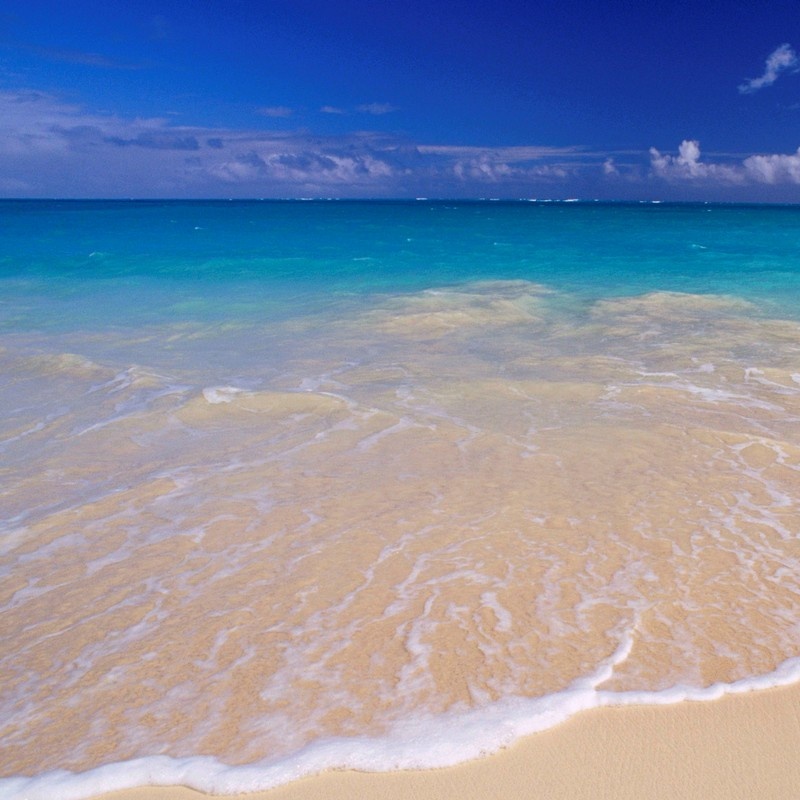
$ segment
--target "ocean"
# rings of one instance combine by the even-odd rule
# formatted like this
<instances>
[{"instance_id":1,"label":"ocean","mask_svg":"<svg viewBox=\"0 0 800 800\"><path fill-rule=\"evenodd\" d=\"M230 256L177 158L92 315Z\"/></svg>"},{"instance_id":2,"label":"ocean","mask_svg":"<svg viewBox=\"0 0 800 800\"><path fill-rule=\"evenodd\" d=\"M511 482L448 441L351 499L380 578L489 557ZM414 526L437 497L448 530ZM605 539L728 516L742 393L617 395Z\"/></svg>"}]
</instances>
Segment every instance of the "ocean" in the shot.
<instances>
[{"instance_id":1,"label":"ocean","mask_svg":"<svg viewBox=\"0 0 800 800\"><path fill-rule=\"evenodd\" d=\"M220 794L267 788L328 768L387 770L452 764L480 756L598 705L681 702L800 681L800 207L638 203L305 201L211 202L0 201L0 768L0 796L67 800L136 785L177 783Z\"/></svg>"}]
</instances>

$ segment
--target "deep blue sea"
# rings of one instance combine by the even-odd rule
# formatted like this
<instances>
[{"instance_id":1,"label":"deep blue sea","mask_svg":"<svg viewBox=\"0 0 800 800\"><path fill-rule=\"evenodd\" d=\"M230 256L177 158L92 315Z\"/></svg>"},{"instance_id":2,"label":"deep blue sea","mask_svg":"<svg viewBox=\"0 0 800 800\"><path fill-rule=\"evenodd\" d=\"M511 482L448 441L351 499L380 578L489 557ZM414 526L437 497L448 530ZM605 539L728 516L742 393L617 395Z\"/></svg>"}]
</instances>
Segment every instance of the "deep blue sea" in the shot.
<instances>
[{"instance_id":1,"label":"deep blue sea","mask_svg":"<svg viewBox=\"0 0 800 800\"><path fill-rule=\"evenodd\" d=\"M5 201L0 204L0 614L6 645L0 655L0 795L12 798L76 798L143 783L179 783L221 793L268 787L328 768L390 769L446 765L476 757L596 705L680 701L796 681L800 670L800 207L641 203L380 201L143 202Z\"/></svg>"}]
</instances>

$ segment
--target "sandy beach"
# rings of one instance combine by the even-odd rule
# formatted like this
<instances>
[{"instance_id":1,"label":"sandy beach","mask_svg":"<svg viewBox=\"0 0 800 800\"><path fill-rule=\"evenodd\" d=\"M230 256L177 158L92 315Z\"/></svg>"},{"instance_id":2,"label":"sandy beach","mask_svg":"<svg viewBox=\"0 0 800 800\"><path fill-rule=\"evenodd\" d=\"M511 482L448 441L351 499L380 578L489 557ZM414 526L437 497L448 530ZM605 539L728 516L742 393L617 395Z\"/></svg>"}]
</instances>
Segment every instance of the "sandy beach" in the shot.
<instances>
[{"instance_id":1,"label":"sandy beach","mask_svg":"<svg viewBox=\"0 0 800 800\"><path fill-rule=\"evenodd\" d=\"M716 701L683 703L666 706L608 707L586 712L549 731L534 735L497 754L448 769L377 774L335 772L313 777L270 791L246 795L254 800L340 800L355 798L380 798L384 800L469 800L543 798L550 800L737 800L790 800L800 795L800 685L725 697ZM104 794L96 800L200 800L209 796L181 787L149 788Z\"/></svg>"}]
</instances>

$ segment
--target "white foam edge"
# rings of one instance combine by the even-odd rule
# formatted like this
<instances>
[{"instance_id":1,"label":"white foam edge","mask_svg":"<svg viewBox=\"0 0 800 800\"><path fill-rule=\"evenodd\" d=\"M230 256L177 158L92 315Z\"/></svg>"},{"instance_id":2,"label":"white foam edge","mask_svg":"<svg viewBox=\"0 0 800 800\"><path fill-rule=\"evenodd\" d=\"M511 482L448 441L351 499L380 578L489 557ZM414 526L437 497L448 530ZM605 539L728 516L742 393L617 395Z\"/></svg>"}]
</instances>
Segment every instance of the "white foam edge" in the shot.
<instances>
[{"instance_id":1,"label":"white foam edge","mask_svg":"<svg viewBox=\"0 0 800 800\"><path fill-rule=\"evenodd\" d=\"M237 395L241 394L244 390L237 387L229 386L217 386L213 387L206 387L201 391L206 401L210 404L215 404L230 403L235 399Z\"/></svg>"},{"instance_id":2,"label":"white foam edge","mask_svg":"<svg viewBox=\"0 0 800 800\"><path fill-rule=\"evenodd\" d=\"M384 737L333 738L315 742L287 756L234 767L209 756L175 758L162 755L145 757L106 765L79 774L59 769L33 777L0 778L0 795L7 800L78 800L111 791L147 786L184 786L207 793L224 795L266 790L307 776L331 770L352 770L378 772L451 766L496 752L522 737L551 728L582 711L603 706L662 705L718 699L723 696L800 683L800 657L793 657L780 664L773 672L728 683L717 683L703 688L680 686L658 691L613 692L594 689L591 681L580 681L563 691L539 698L510 697L480 709L405 720Z\"/></svg>"}]
</instances>

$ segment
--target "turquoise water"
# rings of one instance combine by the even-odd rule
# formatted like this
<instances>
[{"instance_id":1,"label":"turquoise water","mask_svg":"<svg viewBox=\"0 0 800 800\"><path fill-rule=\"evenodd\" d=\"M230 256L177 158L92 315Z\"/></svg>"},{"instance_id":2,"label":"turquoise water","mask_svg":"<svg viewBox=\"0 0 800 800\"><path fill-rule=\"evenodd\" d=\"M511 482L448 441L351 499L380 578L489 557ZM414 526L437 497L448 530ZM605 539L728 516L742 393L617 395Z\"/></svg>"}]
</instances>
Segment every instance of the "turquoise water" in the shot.
<instances>
[{"instance_id":1,"label":"turquoise water","mask_svg":"<svg viewBox=\"0 0 800 800\"><path fill-rule=\"evenodd\" d=\"M0 208L4 310L1 322L5 330L58 329L151 322L273 318L313 312L328 305L378 293L407 292L480 280L525 280L543 284L585 303L602 297L660 291L730 294L779 305L781 314L798 314L800 209L787 207L697 205L396 202L2 202Z\"/></svg>"},{"instance_id":2,"label":"turquoise water","mask_svg":"<svg viewBox=\"0 0 800 800\"><path fill-rule=\"evenodd\" d=\"M184 783L211 792L266 788L327 768L389 769L438 766L473 758L597 705L701 699L800 680L800 207L500 202L101 202L0 201L0 617L8 645L0 655L0 795L13 798L75 798L142 783Z\"/></svg>"}]
</instances>

